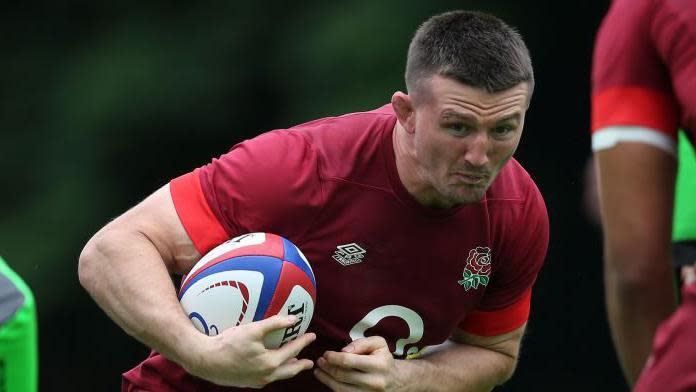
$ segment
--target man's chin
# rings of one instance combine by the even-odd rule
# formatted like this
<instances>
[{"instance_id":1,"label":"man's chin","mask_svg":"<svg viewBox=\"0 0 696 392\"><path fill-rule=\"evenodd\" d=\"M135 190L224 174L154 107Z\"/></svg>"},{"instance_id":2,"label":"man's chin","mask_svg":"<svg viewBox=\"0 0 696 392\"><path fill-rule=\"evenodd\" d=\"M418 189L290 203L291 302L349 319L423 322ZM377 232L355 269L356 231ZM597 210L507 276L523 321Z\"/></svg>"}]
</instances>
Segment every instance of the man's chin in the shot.
<instances>
[{"instance_id":1,"label":"man's chin","mask_svg":"<svg viewBox=\"0 0 696 392\"><path fill-rule=\"evenodd\" d=\"M474 190L470 189L465 192L460 192L455 195L451 195L450 199L454 205L471 204L480 202L485 196L486 188L482 188L479 190Z\"/></svg>"},{"instance_id":2,"label":"man's chin","mask_svg":"<svg viewBox=\"0 0 696 392\"><path fill-rule=\"evenodd\" d=\"M457 204L472 204L480 202L484 198L485 194L485 192L480 195L473 196L461 199L461 201Z\"/></svg>"}]
</instances>

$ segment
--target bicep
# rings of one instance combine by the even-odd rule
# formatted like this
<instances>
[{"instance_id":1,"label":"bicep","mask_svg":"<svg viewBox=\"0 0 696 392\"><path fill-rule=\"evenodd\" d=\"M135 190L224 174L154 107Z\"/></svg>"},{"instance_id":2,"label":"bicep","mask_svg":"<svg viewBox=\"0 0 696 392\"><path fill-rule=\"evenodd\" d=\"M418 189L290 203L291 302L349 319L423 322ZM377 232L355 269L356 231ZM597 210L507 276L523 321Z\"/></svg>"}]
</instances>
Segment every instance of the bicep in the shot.
<instances>
[{"instance_id":1,"label":"bicep","mask_svg":"<svg viewBox=\"0 0 696 392\"><path fill-rule=\"evenodd\" d=\"M170 273L186 273L201 256L180 221L171 196L169 183L153 193L144 200L104 227L103 232L108 233L112 231L124 231L138 236L151 243L161 256Z\"/></svg>"},{"instance_id":2,"label":"bicep","mask_svg":"<svg viewBox=\"0 0 696 392\"><path fill-rule=\"evenodd\" d=\"M637 260L634 256L642 254L644 259L648 260L666 250L670 242L672 219L672 212L676 164L674 157L663 150L652 145L640 143L620 143L614 147L596 152L603 228L608 255L616 263L633 263ZM637 270L634 265L619 266L626 271Z\"/></svg>"}]
</instances>

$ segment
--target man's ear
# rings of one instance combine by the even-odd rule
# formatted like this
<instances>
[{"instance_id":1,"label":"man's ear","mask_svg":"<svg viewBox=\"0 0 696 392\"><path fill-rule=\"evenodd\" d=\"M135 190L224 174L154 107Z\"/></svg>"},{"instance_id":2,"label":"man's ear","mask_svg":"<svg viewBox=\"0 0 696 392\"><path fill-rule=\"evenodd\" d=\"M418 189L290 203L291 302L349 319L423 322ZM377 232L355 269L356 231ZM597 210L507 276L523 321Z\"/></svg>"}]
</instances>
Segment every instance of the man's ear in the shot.
<instances>
[{"instance_id":1,"label":"man's ear","mask_svg":"<svg viewBox=\"0 0 696 392\"><path fill-rule=\"evenodd\" d=\"M392 96L391 103L399 124L409 133L415 132L415 112L412 100L410 96L400 91L396 91Z\"/></svg>"}]
</instances>

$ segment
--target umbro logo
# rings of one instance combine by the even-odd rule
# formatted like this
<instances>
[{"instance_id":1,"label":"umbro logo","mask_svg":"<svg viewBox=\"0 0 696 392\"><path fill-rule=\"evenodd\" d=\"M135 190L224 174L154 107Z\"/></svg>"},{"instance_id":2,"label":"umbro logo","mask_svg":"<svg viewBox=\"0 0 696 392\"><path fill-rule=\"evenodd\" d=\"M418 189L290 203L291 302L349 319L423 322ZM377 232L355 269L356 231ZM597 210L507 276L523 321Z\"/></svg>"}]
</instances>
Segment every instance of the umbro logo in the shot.
<instances>
[{"instance_id":1,"label":"umbro logo","mask_svg":"<svg viewBox=\"0 0 696 392\"><path fill-rule=\"evenodd\" d=\"M339 245L336 250L332 258L340 263L341 265L346 266L362 262L364 257L367 251L361 247L356 243L348 243L350 244Z\"/></svg>"}]
</instances>

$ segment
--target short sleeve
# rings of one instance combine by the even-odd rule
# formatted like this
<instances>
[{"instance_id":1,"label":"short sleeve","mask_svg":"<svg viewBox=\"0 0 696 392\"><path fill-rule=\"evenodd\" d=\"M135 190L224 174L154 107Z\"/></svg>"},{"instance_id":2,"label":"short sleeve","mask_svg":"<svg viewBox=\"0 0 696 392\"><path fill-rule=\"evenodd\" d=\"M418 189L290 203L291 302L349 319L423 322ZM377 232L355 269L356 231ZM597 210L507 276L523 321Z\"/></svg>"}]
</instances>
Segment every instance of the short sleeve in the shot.
<instances>
[{"instance_id":1,"label":"short sleeve","mask_svg":"<svg viewBox=\"0 0 696 392\"><path fill-rule=\"evenodd\" d=\"M679 109L672 90L672 84L666 65L661 58L653 40L651 28L655 14L655 2L646 0L618 0L613 2L598 31L594 49L592 75L592 146L594 151L610 148L622 141L638 142L652 145L672 154L676 154L676 135L679 118Z\"/></svg>"},{"instance_id":2,"label":"short sleeve","mask_svg":"<svg viewBox=\"0 0 696 392\"><path fill-rule=\"evenodd\" d=\"M691 141L696 141L696 8L693 2L674 0L667 0L653 18L650 33L659 57L665 65L669 75L670 81L680 114L679 125L685 129L691 136Z\"/></svg>"},{"instance_id":3,"label":"short sleeve","mask_svg":"<svg viewBox=\"0 0 696 392\"><path fill-rule=\"evenodd\" d=\"M531 179L526 195L517 208L511 208L506 212L500 213L505 216L501 224L503 232L500 236L500 245L495 247L493 256L498 258L490 283L477 309L467 316L459 326L463 330L476 335L493 336L510 332L524 324L529 316L532 287L545 259L549 241L549 225L546 207L540 192Z\"/></svg>"},{"instance_id":4,"label":"short sleeve","mask_svg":"<svg viewBox=\"0 0 696 392\"><path fill-rule=\"evenodd\" d=\"M234 146L229 152L205 166L172 181L170 187L175 208L184 227L199 252L204 254L218 244L232 237L249 232L271 232L290 238L300 235L309 228L322 205L322 186L319 174L319 158L299 132L280 130L267 133Z\"/></svg>"}]
</instances>

